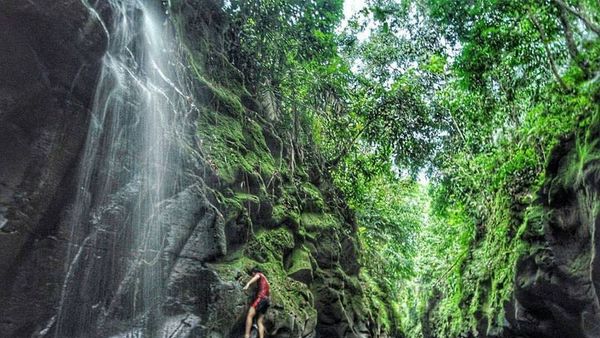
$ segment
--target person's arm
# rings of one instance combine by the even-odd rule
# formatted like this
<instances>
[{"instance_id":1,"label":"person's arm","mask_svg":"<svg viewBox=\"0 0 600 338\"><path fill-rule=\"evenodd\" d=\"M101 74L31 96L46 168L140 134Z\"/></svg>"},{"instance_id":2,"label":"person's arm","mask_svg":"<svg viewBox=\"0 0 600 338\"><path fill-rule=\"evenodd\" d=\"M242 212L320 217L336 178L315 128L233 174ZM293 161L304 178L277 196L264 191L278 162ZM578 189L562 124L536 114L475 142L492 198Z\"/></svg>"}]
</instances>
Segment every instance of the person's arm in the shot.
<instances>
[{"instance_id":1,"label":"person's arm","mask_svg":"<svg viewBox=\"0 0 600 338\"><path fill-rule=\"evenodd\" d=\"M259 274L255 274L251 280L244 286L243 290L246 290L254 283L260 278L260 276Z\"/></svg>"}]
</instances>

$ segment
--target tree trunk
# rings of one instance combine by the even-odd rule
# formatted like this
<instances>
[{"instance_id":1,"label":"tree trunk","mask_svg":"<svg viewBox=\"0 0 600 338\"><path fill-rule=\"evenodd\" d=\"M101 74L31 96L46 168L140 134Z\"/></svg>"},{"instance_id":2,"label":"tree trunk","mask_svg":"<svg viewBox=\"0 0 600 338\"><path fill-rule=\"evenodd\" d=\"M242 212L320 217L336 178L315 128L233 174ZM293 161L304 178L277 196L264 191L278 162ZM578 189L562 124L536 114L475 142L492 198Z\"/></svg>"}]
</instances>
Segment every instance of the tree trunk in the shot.
<instances>
[{"instance_id":1,"label":"tree trunk","mask_svg":"<svg viewBox=\"0 0 600 338\"><path fill-rule=\"evenodd\" d=\"M559 85L564 92L568 92L570 91L568 87L564 82L561 77L556 66L554 59L550 50L547 43L547 38L545 32L543 28L534 15L530 14L529 16L531 21L537 29L540 35L548 60L551 70L557 81Z\"/></svg>"},{"instance_id":2,"label":"tree trunk","mask_svg":"<svg viewBox=\"0 0 600 338\"><path fill-rule=\"evenodd\" d=\"M579 52L570 25L566 11L564 8L559 6L558 8L559 12L559 19L561 23L563 30L565 38L568 51L570 55L573 60L579 67L584 73L585 79L590 79L591 75L588 61L583 58Z\"/></svg>"}]
</instances>

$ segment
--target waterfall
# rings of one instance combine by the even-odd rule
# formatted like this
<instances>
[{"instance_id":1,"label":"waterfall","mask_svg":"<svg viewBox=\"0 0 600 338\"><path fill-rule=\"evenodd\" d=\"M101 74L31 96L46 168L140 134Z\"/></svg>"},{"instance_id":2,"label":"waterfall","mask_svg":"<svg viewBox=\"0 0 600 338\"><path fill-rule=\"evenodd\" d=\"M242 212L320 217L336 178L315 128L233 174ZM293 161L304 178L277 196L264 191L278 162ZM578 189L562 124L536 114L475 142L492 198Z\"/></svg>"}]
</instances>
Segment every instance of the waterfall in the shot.
<instances>
[{"instance_id":1,"label":"waterfall","mask_svg":"<svg viewBox=\"0 0 600 338\"><path fill-rule=\"evenodd\" d=\"M77 177L77 190L73 204L64 220L66 231L62 236L68 243L65 255L66 269L57 316L51 322L55 337L86 337L112 335L120 329L113 323L123 322L136 329L134 336L156 336L154 327L160 319L160 303L164 294L166 266L163 255L165 233L158 219L162 201L175 193L182 178L182 146L186 113L193 107L180 44L159 1L129 0L108 0L112 18L104 24L109 40L96 90L87 138L80 160ZM93 6L82 0L99 21L101 16Z\"/></svg>"}]
</instances>

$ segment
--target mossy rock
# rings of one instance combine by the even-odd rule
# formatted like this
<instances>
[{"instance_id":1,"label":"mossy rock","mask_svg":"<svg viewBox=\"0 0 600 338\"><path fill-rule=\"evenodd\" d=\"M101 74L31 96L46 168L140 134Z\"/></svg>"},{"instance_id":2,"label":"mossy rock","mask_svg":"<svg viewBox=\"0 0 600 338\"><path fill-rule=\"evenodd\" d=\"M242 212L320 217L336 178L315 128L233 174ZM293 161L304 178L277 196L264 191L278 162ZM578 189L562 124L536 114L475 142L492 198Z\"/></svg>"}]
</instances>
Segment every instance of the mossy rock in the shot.
<instances>
[{"instance_id":1,"label":"mossy rock","mask_svg":"<svg viewBox=\"0 0 600 338\"><path fill-rule=\"evenodd\" d=\"M301 247L294 249L292 253L289 258L289 267L287 271L287 275L291 278L306 284L310 284L313 279L313 272L311 260L311 255L309 251L304 247Z\"/></svg>"},{"instance_id":2,"label":"mossy rock","mask_svg":"<svg viewBox=\"0 0 600 338\"><path fill-rule=\"evenodd\" d=\"M294 248L294 239L292 234L289 229L283 228L277 228L279 229L268 230L264 230L258 233L252 241L248 245L244 253L249 257L260 262L265 262L277 259L283 264L283 256Z\"/></svg>"},{"instance_id":3,"label":"mossy rock","mask_svg":"<svg viewBox=\"0 0 600 338\"><path fill-rule=\"evenodd\" d=\"M307 231L314 232L319 232L326 229L335 229L340 227L340 222L334 215L326 213L302 213L300 217L300 223Z\"/></svg>"},{"instance_id":4,"label":"mossy rock","mask_svg":"<svg viewBox=\"0 0 600 338\"><path fill-rule=\"evenodd\" d=\"M267 326L270 331L288 331L296 336L304 336L304 333L313 332L317 322L317 312L314 306L313 296L307 285L289 278L279 255L274 253L267 255L268 259L262 262L258 262L244 255L242 250L229 257L229 261L225 260L217 264L209 264L209 267L214 268L223 280L238 280L240 288L250 279L248 272L253 267L258 267L265 275L269 281L271 288L271 307L267 313L266 318ZM288 237L282 233L287 229L281 229L275 234L267 234L268 232L259 235L259 242L264 243L271 249L280 245L281 237ZM247 293L250 299L254 290ZM279 244L272 245L275 241Z\"/></svg>"},{"instance_id":5,"label":"mossy rock","mask_svg":"<svg viewBox=\"0 0 600 338\"><path fill-rule=\"evenodd\" d=\"M239 251L229 256L222 261L218 263L207 263L207 265L215 270L220 275L223 280L227 280L229 281L236 280L240 281L240 285L243 286L242 280L247 277L250 270L254 267L258 265L256 261L254 261L247 257L243 255L243 251Z\"/></svg>"},{"instance_id":6,"label":"mossy rock","mask_svg":"<svg viewBox=\"0 0 600 338\"><path fill-rule=\"evenodd\" d=\"M312 255L315 259L319 267L326 269L337 267L340 262L340 258L343 253L343 249L341 245L340 233L342 232L342 224L334 215L326 213L303 213L301 216L301 227L298 232L307 241L306 245Z\"/></svg>"},{"instance_id":7,"label":"mossy rock","mask_svg":"<svg viewBox=\"0 0 600 338\"><path fill-rule=\"evenodd\" d=\"M244 255L242 251L240 251L228 258L231 260L224 260L218 263L208 263L207 266L214 269L224 281L238 280L242 287L250 277L249 273L252 268L257 267L265 274L271 285L272 300L279 305L289 304L290 305L295 304L294 308L306 305L312 306L312 304L306 304L312 302L312 296L306 285L288 277L283 265L279 260L271 260L264 262L258 262Z\"/></svg>"},{"instance_id":8,"label":"mossy rock","mask_svg":"<svg viewBox=\"0 0 600 338\"><path fill-rule=\"evenodd\" d=\"M308 182L304 182L300 188L301 195L303 199L302 204L304 205L304 209L308 211L319 212L323 211L325 208L325 203L322 195L320 191L317 187L312 184Z\"/></svg>"},{"instance_id":9,"label":"mossy rock","mask_svg":"<svg viewBox=\"0 0 600 338\"><path fill-rule=\"evenodd\" d=\"M232 82L226 87L208 77L202 66L196 53L189 52L189 60L192 71L196 78L203 87L203 89L207 90L215 101L211 104L217 108L224 107L227 112L234 116L240 116L246 111L241 101L240 96L247 95L249 94L243 85L238 84L234 87Z\"/></svg>"},{"instance_id":10,"label":"mossy rock","mask_svg":"<svg viewBox=\"0 0 600 338\"><path fill-rule=\"evenodd\" d=\"M292 229L298 229L300 224L300 216L298 212L294 209L284 206L286 205L278 204L273 207L272 218L273 223L277 225L283 225L287 226Z\"/></svg>"},{"instance_id":11,"label":"mossy rock","mask_svg":"<svg viewBox=\"0 0 600 338\"><path fill-rule=\"evenodd\" d=\"M243 119L231 117L215 111L204 111L197 125L197 131L203 145L202 150L208 153L209 157L207 161L215 170L220 179L228 184L232 184L246 176L269 177L275 173L275 162L267 147L260 127L252 120L248 118Z\"/></svg>"},{"instance_id":12,"label":"mossy rock","mask_svg":"<svg viewBox=\"0 0 600 338\"><path fill-rule=\"evenodd\" d=\"M241 211L245 208L249 210L249 206L254 206L259 205L260 201L259 196L247 193L234 192L230 189L226 189L224 193L216 192L215 193L222 209L226 210Z\"/></svg>"},{"instance_id":13,"label":"mossy rock","mask_svg":"<svg viewBox=\"0 0 600 338\"><path fill-rule=\"evenodd\" d=\"M531 239L539 237L544 235L545 230L548 224L549 217L549 213L540 205L532 205L526 209L525 214L523 227L519 229L517 236L521 236L525 239Z\"/></svg>"}]
</instances>

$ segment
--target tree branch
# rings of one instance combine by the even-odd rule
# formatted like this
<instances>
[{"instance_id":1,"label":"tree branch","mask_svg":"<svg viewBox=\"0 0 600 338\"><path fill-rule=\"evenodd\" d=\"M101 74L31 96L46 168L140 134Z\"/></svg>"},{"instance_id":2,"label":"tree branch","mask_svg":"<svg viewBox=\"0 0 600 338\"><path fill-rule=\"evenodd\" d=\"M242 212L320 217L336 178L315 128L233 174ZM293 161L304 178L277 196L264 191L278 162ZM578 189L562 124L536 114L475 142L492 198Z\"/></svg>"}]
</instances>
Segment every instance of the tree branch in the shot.
<instances>
[{"instance_id":1,"label":"tree branch","mask_svg":"<svg viewBox=\"0 0 600 338\"><path fill-rule=\"evenodd\" d=\"M576 9L568 5L568 4L561 0L553 0L556 4L565 10L571 13L585 23L586 26L591 30L598 35L600 35L600 26L591 21L591 19L587 17Z\"/></svg>"},{"instance_id":2,"label":"tree branch","mask_svg":"<svg viewBox=\"0 0 600 338\"><path fill-rule=\"evenodd\" d=\"M550 66L551 70L559 85L564 92L568 92L570 91L568 87L564 82L561 77L556 66L555 62L547 43L547 38L544 29L535 17L530 12L529 17L532 22L537 29L540 35Z\"/></svg>"},{"instance_id":3,"label":"tree branch","mask_svg":"<svg viewBox=\"0 0 600 338\"><path fill-rule=\"evenodd\" d=\"M367 122L363 128L356 134L350 142L346 144L346 146L333 160L326 163L326 167L330 169L336 167L338 165L342 158L346 156L352 147L357 141L363 133L369 126L374 119L372 119L368 121Z\"/></svg>"},{"instance_id":4,"label":"tree branch","mask_svg":"<svg viewBox=\"0 0 600 338\"><path fill-rule=\"evenodd\" d=\"M577 47L570 25L566 11L563 7L557 6L559 13L559 20L562 26L567 47L569 53L574 62L576 63L583 72L586 79L590 79L591 75L589 68L589 64L587 60L583 59Z\"/></svg>"}]
</instances>

